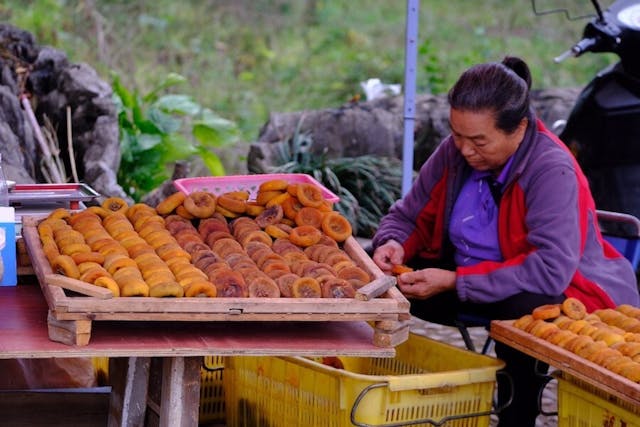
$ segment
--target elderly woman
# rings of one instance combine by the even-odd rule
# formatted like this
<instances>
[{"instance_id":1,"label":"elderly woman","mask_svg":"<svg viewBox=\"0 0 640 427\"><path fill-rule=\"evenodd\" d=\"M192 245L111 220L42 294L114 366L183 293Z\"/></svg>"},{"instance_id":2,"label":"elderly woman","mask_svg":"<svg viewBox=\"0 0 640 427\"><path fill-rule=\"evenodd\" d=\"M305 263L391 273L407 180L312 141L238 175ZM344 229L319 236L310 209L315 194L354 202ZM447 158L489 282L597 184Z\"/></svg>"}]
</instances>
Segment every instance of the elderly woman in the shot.
<instances>
[{"instance_id":1,"label":"elderly woman","mask_svg":"<svg viewBox=\"0 0 640 427\"><path fill-rule=\"evenodd\" d=\"M383 271L390 272L395 265L409 263L415 270L398 276L398 288L412 301L411 314L429 321L450 324L459 311L474 313L490 319L514 319L532 311L537 306L561 302L568 297L579 298L590 311L626 303L639 305L636 277L630 263L603 240L599 232L594 202L585 176L566 146L538 120L530 105L531 76L527 64L519 58L507 57L502 62L476 65L464 72L449 93L451 133L425 163L408 194L393 205L382 220L373 241L373 260ZM497 342L495 354L506 362L506 370L514 380L514 401L500 415L500 426L533 426L538 413L537 393L544 380L534 372L535 360ZM499 400L504 401L510 389L499 381Z\"/></svg>"}]
</instances>

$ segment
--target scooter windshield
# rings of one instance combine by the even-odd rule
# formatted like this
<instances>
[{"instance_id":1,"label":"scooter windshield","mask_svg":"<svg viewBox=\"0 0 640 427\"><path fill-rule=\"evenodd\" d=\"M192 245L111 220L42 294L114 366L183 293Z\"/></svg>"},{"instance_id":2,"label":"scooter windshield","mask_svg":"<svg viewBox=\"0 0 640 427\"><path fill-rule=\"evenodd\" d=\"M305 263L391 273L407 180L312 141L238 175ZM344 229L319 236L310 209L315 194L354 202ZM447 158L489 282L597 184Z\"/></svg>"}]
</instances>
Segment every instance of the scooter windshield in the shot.
<instances>
[{"instance_id":1,"label":"scooter windshield","mask_svg":"<svg viewBox=\"0 0 640 427\"><path fill-rule=\"evenodd\" d=\"M596 17L598 14L598 10L602 10L598 1L596 0L584 0L580 1L572 0L531 0L532 8L536 15L558 14L562 14L569 20L575 20L590 19Z\"/></svg>"}]
</instances>

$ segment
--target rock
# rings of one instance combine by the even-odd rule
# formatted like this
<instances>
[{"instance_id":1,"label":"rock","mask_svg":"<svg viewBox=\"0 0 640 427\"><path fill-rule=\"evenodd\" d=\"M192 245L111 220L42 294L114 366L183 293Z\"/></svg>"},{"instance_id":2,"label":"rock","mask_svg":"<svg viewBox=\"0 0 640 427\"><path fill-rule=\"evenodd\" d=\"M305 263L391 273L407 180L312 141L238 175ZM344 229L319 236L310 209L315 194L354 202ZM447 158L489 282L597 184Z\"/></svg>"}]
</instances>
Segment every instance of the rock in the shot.
<instances>
[{"instance_id":1,"label":"rock","mask_svg":"<svg viewBox=\"0 0 640 427\"><path fill-rule=\"evenodd\" d=\"M278 157L275 143L289 139L297 132L308 134L312 139L311 151L319 155L325 155L330 158L359 156L369 154L402 158L404 123L404 108L402 96L392 96L365 102L350 103L335 109L271 114L267 123L262 127L257 141L250 146L247 163L250 172L264 172L272 165L277 164ZM419 168L450 130L448 125L449 111L446 95L427 95L416 96L414 131L414 170ZM576 87L566 89L551 89L532 92L532 104L542 120L550 129L557 120L567 118L570 110L580 91Z\"/></svg>"},{"instance_id":2,"label":"rock","mask_svg":"<svg viewBox=\"0 0 640 427\"><path fill-rule=\"evenodd\" d=\"M10 55L0 55L0 120L7 125L0 126L0 136L4 142L1 149L6 177L19 183L32 182L48 182L41 170L41 148L35 136L34 129L19 101L20 95L27 92L40 127L48 120L52 123L69 182L72 178L71 150L79 181L87 183L105 198L115 196L131 200L117 183L116 174L120 160L119 131L116 108L112 100L112 91L110 85L99 77L88 64L71 64L64 53L50 47L38 46L30 33L7 24L0 24L0 49L6 50ZM68 148L67 118L70 114L72 147Z\"/></svg>"}]
</instances>

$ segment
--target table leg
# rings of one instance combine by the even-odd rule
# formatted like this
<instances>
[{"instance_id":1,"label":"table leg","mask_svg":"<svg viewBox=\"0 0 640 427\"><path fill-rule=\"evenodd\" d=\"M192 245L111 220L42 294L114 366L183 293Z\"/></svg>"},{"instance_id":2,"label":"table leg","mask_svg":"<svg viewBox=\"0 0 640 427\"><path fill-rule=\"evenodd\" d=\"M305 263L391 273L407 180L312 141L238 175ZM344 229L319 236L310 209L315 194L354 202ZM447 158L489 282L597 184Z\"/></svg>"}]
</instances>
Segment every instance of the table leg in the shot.
<instances>
[{"instance_id":1,"label":"table leg","mask_svg":"<svg viewBox=\"0 0 640 427\"><path fill-rule=\"evenodd\" d=\"M163 367L162 390L160 408L160 427L192 427L198 425L201 375L202 357L172 357L163 359Z\"/></svg>"},{"instance_id":2,"label":"table leg","mask_svg":"<svg viewBox=\"0 0 640 427\"><path fill-rule=\"evenodd\" d=\"M108 427L144 427L149 378L150 364L150 358L136 357L128 358L110 358L109 365L109 375L112 388L108 423Z\"/></svg>"}]
</instances>

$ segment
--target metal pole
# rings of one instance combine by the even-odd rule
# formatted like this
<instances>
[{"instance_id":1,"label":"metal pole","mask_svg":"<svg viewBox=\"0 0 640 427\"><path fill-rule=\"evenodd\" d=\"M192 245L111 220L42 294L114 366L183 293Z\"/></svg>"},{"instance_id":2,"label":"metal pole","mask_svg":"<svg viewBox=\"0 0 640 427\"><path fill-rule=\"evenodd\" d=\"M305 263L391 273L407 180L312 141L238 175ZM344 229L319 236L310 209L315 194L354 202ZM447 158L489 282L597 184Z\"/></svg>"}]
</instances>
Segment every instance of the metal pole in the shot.
<instances>
[{"instance_id":1,"label":"metal pole","mask_svg":"<svg viewBox=\"0 0 640 427\"><path fill-rule=\"evenodd\" d=\"M404 130L403 143L402 166L402 195L404 196L409 190L412 184L413 172L414 127L415 115L415 91L416 77L417 47L419 4L419 0L407 0L406 25L405 64L404 107Z\"/></svg>"}]
</instances>

